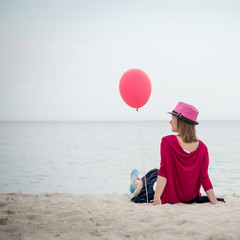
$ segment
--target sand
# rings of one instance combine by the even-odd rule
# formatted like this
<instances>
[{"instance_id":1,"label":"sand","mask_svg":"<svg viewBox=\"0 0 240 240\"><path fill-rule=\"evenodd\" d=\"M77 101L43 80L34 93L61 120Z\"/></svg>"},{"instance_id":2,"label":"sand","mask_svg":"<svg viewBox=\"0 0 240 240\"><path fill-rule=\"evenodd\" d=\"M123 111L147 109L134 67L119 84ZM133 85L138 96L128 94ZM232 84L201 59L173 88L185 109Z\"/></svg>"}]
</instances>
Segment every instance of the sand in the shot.
<instances>
[{"instance_id":1,"label":"sand","mask_svg":"<svg viewBox=\"0 0 240 240\"><path fill-rule=\"evenodd\" d=\"M207 239L211 240L216 239L240 239L240 195L235 194L219 196L225 198L226 203L221 205L213 205L209 203L188 205L184 204L178 204L172 205L168 204L156 206L149 204L138 204L130 202L126 194L122 195L107 195L103 196L91 195L87 195L49 194L28 194L12 193L10 194L0 194L0 239L22 239L26 240L45 239L62 239L66 240L75 239L153 239Z\"/></svg>"}]
</instances>

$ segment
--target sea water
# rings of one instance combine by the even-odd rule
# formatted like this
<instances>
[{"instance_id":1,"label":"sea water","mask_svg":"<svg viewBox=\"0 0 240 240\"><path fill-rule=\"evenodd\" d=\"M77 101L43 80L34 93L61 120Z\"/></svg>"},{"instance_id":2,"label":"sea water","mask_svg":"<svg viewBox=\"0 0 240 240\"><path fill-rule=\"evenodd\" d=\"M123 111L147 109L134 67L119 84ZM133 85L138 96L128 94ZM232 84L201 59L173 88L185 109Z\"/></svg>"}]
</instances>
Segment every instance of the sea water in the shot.
<instances>
[{"instance_id":1,"label":"sea water","mask_svg":"<svg viewBox=\"0 0 240 240\"><path fill-rule=\"evenodd\" d=\"M172 134L171 128L168 121L105 121L96 121L84 122L0 122L0 193L20 192L25 193L43 193L52 192L78 194L120 194L129 192L130 173L133 168L137 168L142 176L152 168L160 168L160 149L161 137ZM235 193L240 193L240 121L202 121L197 127L197 135L208 147L210 159L209 174L216 194Z\"/></svg>"}]
</instances>

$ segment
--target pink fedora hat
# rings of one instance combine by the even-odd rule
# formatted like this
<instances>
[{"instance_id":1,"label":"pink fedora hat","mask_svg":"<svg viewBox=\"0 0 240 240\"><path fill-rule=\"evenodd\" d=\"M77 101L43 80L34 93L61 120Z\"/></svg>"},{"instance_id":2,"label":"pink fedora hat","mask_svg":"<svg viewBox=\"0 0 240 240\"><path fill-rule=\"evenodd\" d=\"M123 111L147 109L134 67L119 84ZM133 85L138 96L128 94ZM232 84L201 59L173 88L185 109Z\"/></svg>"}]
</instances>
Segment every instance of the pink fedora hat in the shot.
<instances>
[{"instance_id":1,"label":"pink fedora hat","mask_svg":"<svg viewBox=\"0 0 240 240\"><path fill-rule=\"evenodd\" d=\"M200 124L196 121L199 112L195 107L189 104L181 102L179 102L172 112L167 112L169 113L176 116L181 119L191 124L197 125Z\"/></svg>"}]
</instances>

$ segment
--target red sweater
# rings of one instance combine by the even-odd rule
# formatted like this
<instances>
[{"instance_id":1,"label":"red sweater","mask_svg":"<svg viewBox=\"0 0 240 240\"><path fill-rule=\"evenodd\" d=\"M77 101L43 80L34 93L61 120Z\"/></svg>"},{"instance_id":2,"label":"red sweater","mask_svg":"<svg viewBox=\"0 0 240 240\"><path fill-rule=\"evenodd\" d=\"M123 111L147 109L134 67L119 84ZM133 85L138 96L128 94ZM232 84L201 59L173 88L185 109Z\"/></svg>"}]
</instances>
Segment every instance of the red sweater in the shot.
<instances>
[{"instance_id":1,"label":"red sweater","mask_svg":"<svg viewBox=\"0 0 240 240\"><path fill-rule=\"evenodd\" d=\"M158 175L167 178L167 183L161 197L162 204L168 203L172 204L176 203L189 201L200 195L200 190L201 184L206 192L213 187L209 178L208 173L209 158L208 151L206 146L203 142L199 140L199 144L198 148L194 151L190 153L185 152L182 147L181 147L177 138L175 135L170 135L162 138L161 147L161 164L160 169Z\"/></svg>"}]
</instances>

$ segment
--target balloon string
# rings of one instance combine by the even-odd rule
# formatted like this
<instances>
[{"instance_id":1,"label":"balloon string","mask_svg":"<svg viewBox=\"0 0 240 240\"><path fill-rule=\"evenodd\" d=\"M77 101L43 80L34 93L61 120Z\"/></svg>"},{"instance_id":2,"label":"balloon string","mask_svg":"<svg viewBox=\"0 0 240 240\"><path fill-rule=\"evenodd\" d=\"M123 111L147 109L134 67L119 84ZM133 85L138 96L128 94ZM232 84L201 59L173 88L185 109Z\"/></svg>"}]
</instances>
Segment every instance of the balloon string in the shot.
<instances>
[{"instance_id":1,"label":"balloon string","mask_svg":"<svg viewBox=\"0 0 240 240\"><path fill-rule=\"evenodd\" d=\"M144 171L145 169L144 154L143 146L142 135L141 121L140 116L140 112L138 110L137 108L139 120L140 139L141 145L141 153L143 165ZM145 188L146 192L147 203L149 202L148 200L148 196L147 181L146 176L145 174L144 180L145 184Z\"/></svg>"}]
</instances>

